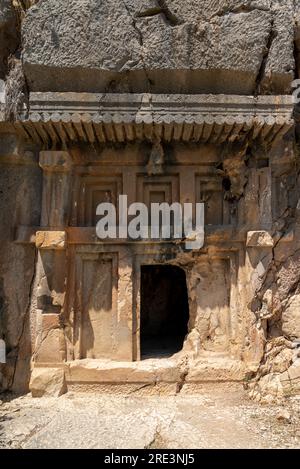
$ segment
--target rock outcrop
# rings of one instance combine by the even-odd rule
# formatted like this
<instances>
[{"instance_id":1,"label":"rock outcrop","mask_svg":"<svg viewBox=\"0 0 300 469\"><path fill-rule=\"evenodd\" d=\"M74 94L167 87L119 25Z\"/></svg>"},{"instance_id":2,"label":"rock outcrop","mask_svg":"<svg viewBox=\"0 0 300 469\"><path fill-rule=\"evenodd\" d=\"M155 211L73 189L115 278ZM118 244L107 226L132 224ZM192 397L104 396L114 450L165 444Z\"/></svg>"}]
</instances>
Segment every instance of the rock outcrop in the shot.
<instances>
[{"instance_id":1,"label":"rock outcrop","mask_svg":"<svg viewBox=\"0 0 300 469\"><path fill-rule=\"evenodd\" d=\"M15 52L18 47L19 43L19 36L17 26L17 18L16 13L13 7L11 0L0 0L0 79L5 77L8 70L8 57Z\"/></svg>"},{"instance_id":2,"label":"rock outcrop","mask_svg":"<svg viewBox=\"0 0 300 469\"><path fill-rule=\"evenodd\" d=\"M46 0L29 10L23 29L23 53L24 69L30 88L35 91L126 91L179 92L183 93L204 92L235 94L275 93L282 94L289 92L294 73L294 9L292 0L233 1L157 0L72 0Z\"/></svg>"}]
</instances>

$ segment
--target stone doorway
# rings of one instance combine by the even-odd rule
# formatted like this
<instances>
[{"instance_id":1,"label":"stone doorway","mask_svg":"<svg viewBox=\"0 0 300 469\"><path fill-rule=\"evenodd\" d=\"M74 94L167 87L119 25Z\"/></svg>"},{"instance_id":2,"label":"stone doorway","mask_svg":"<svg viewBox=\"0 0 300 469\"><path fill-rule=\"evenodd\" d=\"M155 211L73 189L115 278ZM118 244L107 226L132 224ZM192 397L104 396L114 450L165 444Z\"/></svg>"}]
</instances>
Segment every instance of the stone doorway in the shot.
<instances>
[{"instance_id":1,"label":"stone doorway","mask_svg":"<svg viewBox=\"0 0 300 469\"><path fill-rule=\"evenodd\" d=\"M167 357L172 355L182 349L184 340L188 332L189 310L188 296L186 278L184 270L176 266L164 265L147 265L141 267L141 323L140 335L141 341L141 359Z\"/></svg>"}]
</instances>

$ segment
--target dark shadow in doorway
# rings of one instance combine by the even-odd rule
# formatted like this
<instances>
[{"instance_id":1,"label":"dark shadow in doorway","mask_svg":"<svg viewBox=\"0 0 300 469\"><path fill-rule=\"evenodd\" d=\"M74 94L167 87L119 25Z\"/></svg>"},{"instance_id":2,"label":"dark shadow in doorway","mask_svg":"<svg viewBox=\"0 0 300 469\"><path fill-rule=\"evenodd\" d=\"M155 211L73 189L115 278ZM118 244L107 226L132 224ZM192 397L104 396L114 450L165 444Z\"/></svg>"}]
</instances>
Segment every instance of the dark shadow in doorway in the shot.
<instances>
[{"instance_id":1,"label":"dark shadow in doorway","mask_svg":"<svg viewBox=\"0 0 300 469\"><path fill-rule=\"evenodd\" d=\"M184 270L176 266L164 265L148 265L141 268L141 358L157 358L168 357L181 350L183 345L184 339L188 331L189 311L188 294L187 289L186 278Z\"/></svg>"}]
</instances>

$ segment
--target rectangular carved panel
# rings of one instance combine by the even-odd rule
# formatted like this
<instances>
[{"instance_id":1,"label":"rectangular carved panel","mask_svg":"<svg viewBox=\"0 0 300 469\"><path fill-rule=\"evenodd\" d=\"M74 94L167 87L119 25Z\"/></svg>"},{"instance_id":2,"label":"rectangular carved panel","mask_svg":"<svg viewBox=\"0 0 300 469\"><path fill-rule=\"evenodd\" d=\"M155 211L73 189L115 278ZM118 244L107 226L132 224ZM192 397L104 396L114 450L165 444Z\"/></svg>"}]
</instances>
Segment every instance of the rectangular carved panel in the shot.
<instances>
[{"instance_id":1,"label":"rectangular carved panel","mask_svg":"<svg viewBox=\"0 0 300 469\"><path fill-rule=\"evenodd\" d=\"M205 202L205 225L217 225L228 224L230 223L227 203L224 199L224 194L221 177L220 179L215 176L210 176L197 174L195 178L196 182L195 184L196 188L196 203Z\"/></svg>"},{"instance_id":2,"label":"rectangular carved panel","mask_svg":"<svg viewBox=\"0 0 300 469\"><path fill-rule=\"evenodd\" d=\"M200 334L201 347L206 350L221 352L229 351L229 340L231 333L230 296L231 286L229 260L214 259L212 263L204 262L195 265L194 270L201 279L196 286L196 301L197 305L196 322L196 326Z\"/></svg>"},{"instance_id":3,"label":"rectangular carved panel","mask_svg":"<svg viewBox=\"0 0 300 469\"><path fill-rule=\"evenodd\" d=\"M116 255L109 255L100 254L82 259L81 284L82 288L81 295L81 320L80 343L80 358L112 358L114 354L115 344L115 337L117 326L117 262Z\"/></svg>"},{"instance_id":4,"label":"rectangular carved panel","mask_svg":"<svg viewBox=\"0 0 300 469\"><path fill-rule=\"evenodd\" d=\"M179 175L176 174L172 175L163 175L148 177L146 175L138 174L137 177L137 201L145 203L149 208L151 203L157 203L166 202L170 204L179 201Z\"/></svg>"},{"instance_id":5,"label":"rectangular carved panel","mask_svg":"<svg viewBox=\"0 0 300 469\"><path fill-rule=\"evenodd\" d=\"M117 208L118 197L122 192L122 175L108 176L100 176L97 175L93 176L83 176L80 181L79 198L77 206L78 210L77 218L78 220L78 226L96 226L98 218L96 215L96 209L99 204L108 202L114 204Z\"/></svg>"}]
</instances>

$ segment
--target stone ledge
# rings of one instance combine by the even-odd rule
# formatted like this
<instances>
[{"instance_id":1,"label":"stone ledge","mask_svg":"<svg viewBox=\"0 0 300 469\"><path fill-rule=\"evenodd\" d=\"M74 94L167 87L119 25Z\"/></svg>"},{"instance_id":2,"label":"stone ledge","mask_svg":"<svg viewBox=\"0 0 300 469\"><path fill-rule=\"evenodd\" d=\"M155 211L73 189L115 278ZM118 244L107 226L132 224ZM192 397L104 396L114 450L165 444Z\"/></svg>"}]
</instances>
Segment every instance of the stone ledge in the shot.
<instances>
[{"instance_id":1,"label":"stone ledge","mask_svg":"<svg viewBox=\"0 0 300 469\"><path fill-rule=\"evenodd\" d=\"M215 357L213 357L206 359L197 359L192 363L190 364L189 371L186 377L185 381L187 384L196 383L215 382L232 381L240 382L244 380L250 370L243 361L231 359L226 357L222 358Z\"/></svg>"},{"instance_id":2,"label":"stone ledge","mask_svg":"<svg viewBox=\"0 0 300 469\"><path fill-rule=\"evenodd\" d=\"M145 388L145 394L177 394L184 386L192 388L202 384L227 382L241 382L245 380L249 372L254 371L243 362L232 359L225 355L209 357L203 356L184 364L178 355L170 358L150 359L134 362L120 362L111 360L89 359L77 360L64 363L35 363L32 375L30 388L34 396L51 395L58 396L67 391L80 391L106 392L116 394L136 393Z\"/></svg>"},{"instance_id":3,"label":"stone ledge","mask_svg":"<svg viewBox=\"0 0 300 469\"><path fill-rule=\"evenodd\" d=\"M28 117L25 113L18 124L21 132L36 143L48 146L52 143L64 143L70 141L82 141L91 143L122 142L146 139L150 141L160 140L169 141L224 143L226 140L231 141L244 137L251 132L252 138L260 137L269 142L283 135L294 125L293 114L294 107L292 96L261 96L209 95L123 94L63 93L37 92L30 95L30 111Z\"/></svg>"},{"instance_id":4,"label":"stone ledge","mask_svg":"<svg viewBox=\"0 0 300 469\"><path fill-rule=\"evenodd\" d=\"M150 359L133 362L121 362L109 360L91 359L77 360L65 363L65 373L67 384L127 384L142 383L146 384L171 383L181 383L183 369L179 356L170 358ZM200 358L195 360L191 360L186 370L186 376L185 381L188 383L198 383L228 381L242 381L250 370L244 363L238 360L231 359L226 356L222 357Z\"/></svg>"},{"instance_id":5,"label":"stone ledge","mask_svg":"<svg viewBox=\"0 0 300 469\"><path fill-rule=\"evenodd\" d=\"M87 245L94 244L106 246L109 245L119 245L121 246L129 244L136 245L158 245L156 246L171 244L178 245L178 240L170 241L150 240L132 241L124 239L110 240L101 240L97 238L95 227L66 227L67 239L68 244L81 245ZM239 231L236 231L232 225L211 225L205 227L205 243L216 243L220 244L227 243L245 243L246 237L245 230L241 228ZM19 225L16 230L15 241L18 244L36 244L36 232L47 232L52 233L61 230L54 228L48 228ZM179 244L185 244L185 240L184 240Z\"/></svg>"},{"instance_id":6,"label":"stone ledge","mask_svg":"<svg viewBox=\"0 0 300 469\"><path fill-rule=\"evenodd\" d=\"M66 379L68 384L75 383L79 384L81 383L90 384L100 383L104 384L139 383L150 383L155 384L161 382L168 383L172 383L180 381L180 362L173 359L146 360L138 362L119 362L108 360L85 359L68 362L65 369Z\"/></svg>"}]
</instances>

